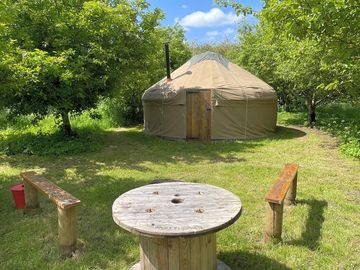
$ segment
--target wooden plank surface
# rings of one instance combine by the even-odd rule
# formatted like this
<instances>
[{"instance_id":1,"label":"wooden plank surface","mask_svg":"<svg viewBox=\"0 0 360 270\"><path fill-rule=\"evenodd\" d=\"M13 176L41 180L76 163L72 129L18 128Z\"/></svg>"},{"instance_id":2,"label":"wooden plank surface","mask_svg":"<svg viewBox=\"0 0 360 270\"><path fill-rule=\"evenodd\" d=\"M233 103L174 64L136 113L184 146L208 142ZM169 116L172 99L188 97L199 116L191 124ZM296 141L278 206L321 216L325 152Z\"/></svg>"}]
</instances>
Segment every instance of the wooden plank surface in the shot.
<instances>
[{"instance_id":1,"label":"wooden plank surface","mask_svg":"<svg viewBox=\"0 0 360 270\"><path fill-rule=\"evenodd\" d=\"M216 237L215 233L212 233L204 235L191 237L181 237L159 238L140 236L140 242L141 258L140 265L142 266L142 270L184 270L194 269L199 270L216 270L217 259L216 252Z\"/></svg>"},{"instance_id":2,"label":"wooden plank surface","mask_svg":"<svg viewBox=\"0 0 360 270\"><path fill-rule=\"evenodd\" d=\"M194 139L207 140L211 139L211 91L187 92L186 96L187 112L187 130L186 134L188 139Z\"/></svg>"},{"instance_id":3,"label":"wooden plank surface","mask_svg":"<svg viewBox=\"0 0 360 270\"><path fill-rule=\"evenodd\" d=\"M169 261L169 269L176 270L180 270L180 262L182 259L180 256L180 238L178 237L176 238L168 238L169 252L168 251ZM186 260L183 265L188 265ZM187 268L184 266L183 266L183 268ZM181 252L183 251L182 249ZM187 252L186 250L185 253Z\"/></svg>"},{"instance_id":4,"label":"wooden plank surface","mask_svg":"<svg viewBox=\"0 0 360 270\"><path fill-rule=\"evenodd\" d=\"M282 204L288 190L292 182L295 178L296 177L299 166L298 164L293 163L291 164L286 164L283 170L276 180L267 194L265 198L266 201L278 204Z\"/></svg>"},{"instance_id":5,"label":"wooden plank surface","mask_svg":"<svg viewBox=\"0 0 360 270\"><path fill-rule=\"evenodd\" d=\"M180 250L179 257L179 262L181 262L181 264L179 266L180 270L186 270L190 269L191 263L191 244L189 240L188 242L188 239L182 237L180 238L179 239L179 252Z\"/></svg>"},{"instance_id":6,"label":"wooden plank surface","mask_svg":"<svg viewBox=\"0 0 360 270\"><path fill-rule=\"evenodd\" d=\"M53 183L49 182L42 176L38 175L34 172L25 172L20 174L26 183L31 184L35 188L41 191L52 201L60 208L64 209L78 205L81 201L62 189Z\"/></svg>"},{"instance_id":7,"label":"wooden plank surface","mask_svg":"<svg viewBox=\"0 0 360 270\"><path fill-rule=\"evenodd\" d=\"M211 138L211 91L203 91L199 93L200 100L199 98L200 103L199 106L200 110L199 123L199 139L202 140L210 140Z\"/></svg>"},{"instance_id":8,"label":"wooden plank surface","mask_svg":"<svg viewBox=\"0 0 360 270\"><path fill-rule=\"evenodd\" d=\"M239 198L232 193L224 189L209 185L181 182L167 183L148 185L128 191L116 199L112 207L113 219L120 226L128 231L147 236L162 237L199 235L220 230L230 225L238 219L241 213L241 202Z\"/></svg>"},{"instance_id":9,"label":"wooden plank surface","mask_svg":"<svg viewBox=\"0 0 360 270\"><path fill-rule=\"evenodd\" d=\"M198 139L199 137L199 129L198 120L200 116L200 110L199 106L200 100L199 93L197 92L189 92L186 94L187 116L187 138L190 139Z\"/></svg>"}]
</instances>

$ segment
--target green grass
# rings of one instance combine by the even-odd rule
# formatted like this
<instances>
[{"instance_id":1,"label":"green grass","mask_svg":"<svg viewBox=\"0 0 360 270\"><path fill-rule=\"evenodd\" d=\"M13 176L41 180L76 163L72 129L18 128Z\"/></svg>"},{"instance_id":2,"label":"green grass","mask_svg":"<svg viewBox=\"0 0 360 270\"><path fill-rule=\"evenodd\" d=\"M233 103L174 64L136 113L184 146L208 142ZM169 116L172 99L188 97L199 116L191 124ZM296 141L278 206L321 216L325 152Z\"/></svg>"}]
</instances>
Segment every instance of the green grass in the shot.
<instances>
[{"instance_id":1,"label":"green grass","mask_svg":"<svg viewBox=\"0 0 360 270\"><path fill-rule=\"evenodd\" d=\"M131 189L148 183L154 178L175 178L193 182L213 184L231 191L241 198L243 205L243 212L238 222L218 233L218 257L234 269L360 269L360 223L359 219L360 205L360 162L342 156L331 138L313 129L280 127L273 137L254 141L205 143L168 141L143 134L139 128L121 129L108 129L102 134L104 143L96 152L55 156L0 155L0 269L127 269L140 258L137 237L119 228L112 220L111 207L114 200L121 194ZM23 215L21 211L15 210L9 189L11 184L19 181L19 172L34 169L83 201L77 212L79 235L79 249L73 258L63 259L58 255L57 242L57 211L53 204L41 197L41 211L34 215ZM283 241L277 245L265 244L263 240L265 209L264 196L284 165L289 162L300 163L297 203L296 207L286 207L284 215Z\"/></svg>"},{"instance_id":2,"label":"green grass","mask_svg":"<svg viewBox=\"0 0 360 270\"><path fill-rule=\"evenodd\" d=\"M317 117L316 128L323 130L336 136L340 142L340 149L344 154L360 159L360 103L354 104L333 104L321 107L318 108ZM279 122L285 124L306 125L306 113L304 112L291 113L285 112L279 112Z\"/></svg>"}]
</instances>

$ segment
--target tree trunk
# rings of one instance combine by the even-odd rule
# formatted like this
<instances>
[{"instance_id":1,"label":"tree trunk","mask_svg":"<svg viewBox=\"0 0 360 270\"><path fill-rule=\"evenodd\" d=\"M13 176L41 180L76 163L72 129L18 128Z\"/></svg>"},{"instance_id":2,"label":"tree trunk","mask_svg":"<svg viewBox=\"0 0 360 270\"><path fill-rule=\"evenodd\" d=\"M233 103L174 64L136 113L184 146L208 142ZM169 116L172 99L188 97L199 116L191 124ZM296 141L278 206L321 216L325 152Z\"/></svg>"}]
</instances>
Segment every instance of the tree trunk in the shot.
<instances>
[{"instance_id":1,"label":"tree trunk","mask_svg":"<svg viewBox=\"0 0 360 270\"><path fill-rule=\"evenodd\" d=\"M288 97L285 97L284 101L285 99L285 105L284 103L285 110L286 112L290 112L291 110L291 104L290 106L291 102L290 99Z\"/></svg>"},{"instance_id":2,"label":"tree trunk","mask_svg":"<svg viewBox=\"0 0 360 270\"><path fill-rule=\"evenodd\" d=\"M71 130L71 125L69 117L69 113L67 112L63 112L65 113L61 113L62 120L63 124L62 126L64 134L67 136L69 136L73 135L72 128Z\"/></svg>"},{"instance_id":3,"label":"tree trunk","mask_svg":"<svg viewBox=\"0 0 360 270\"><path fill-rule=\"evenodd\" d=\"M310 126L312 128L316 122L316 103L314 99L312 98L308 98L307 102L308 112L308 123Z\"/></svg>"}]
</instances>

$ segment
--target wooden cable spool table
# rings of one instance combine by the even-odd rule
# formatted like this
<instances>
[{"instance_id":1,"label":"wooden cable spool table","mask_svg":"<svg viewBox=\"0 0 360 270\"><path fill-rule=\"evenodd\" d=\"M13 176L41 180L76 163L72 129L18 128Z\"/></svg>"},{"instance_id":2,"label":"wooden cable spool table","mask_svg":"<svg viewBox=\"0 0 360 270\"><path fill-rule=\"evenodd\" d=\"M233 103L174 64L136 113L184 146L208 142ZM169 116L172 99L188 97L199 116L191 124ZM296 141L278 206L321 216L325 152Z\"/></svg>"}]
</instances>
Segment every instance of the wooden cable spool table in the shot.
<instances>
[{"instance_id":1,"label":"wooden cable spool table","mask_svg":"<svg viewBox=\"0 0 360 270\"><path fill-rule=\"evenodd\" d=\"M216 258L216 232L229 226L239 218L241 213L241 202L239 198L229 191L211 185L180 182L172 182L148 185L128 191L116 199L112 207L113 219L119 226L130 232L138 234L140 238L140 262L132 267L131 270L223 270L230 268Z\"/></svg>"}]
</instances>

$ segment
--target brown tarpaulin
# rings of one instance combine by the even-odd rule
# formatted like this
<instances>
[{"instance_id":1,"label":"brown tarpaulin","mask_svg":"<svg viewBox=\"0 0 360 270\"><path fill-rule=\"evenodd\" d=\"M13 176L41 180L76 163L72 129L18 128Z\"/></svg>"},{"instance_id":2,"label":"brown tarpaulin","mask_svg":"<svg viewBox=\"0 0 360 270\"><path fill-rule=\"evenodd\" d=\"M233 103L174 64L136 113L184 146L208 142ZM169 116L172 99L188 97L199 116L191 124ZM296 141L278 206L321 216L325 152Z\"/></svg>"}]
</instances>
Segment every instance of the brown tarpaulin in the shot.
<instances>
[{"instance_id":1,"label":"brown tarpaulin","mask_svg":"<svg viewBox=\"0 0 360 270\"><path fill-rule=\"evenodd\" d=\"M161 136L175 138L186 138L186 123L187 119L186 100L186 93L190 91L211 91L211 139L245 139L263 137L274 131L276 125L277 105L277 96L272 87L250 73L229 61L221 55L211 52L208 52L195 56L171 74L172 81L167 82L166 77L145 91L142 98L144 110L144 125L146 133Z\"/></svg>"}]
</instances>

